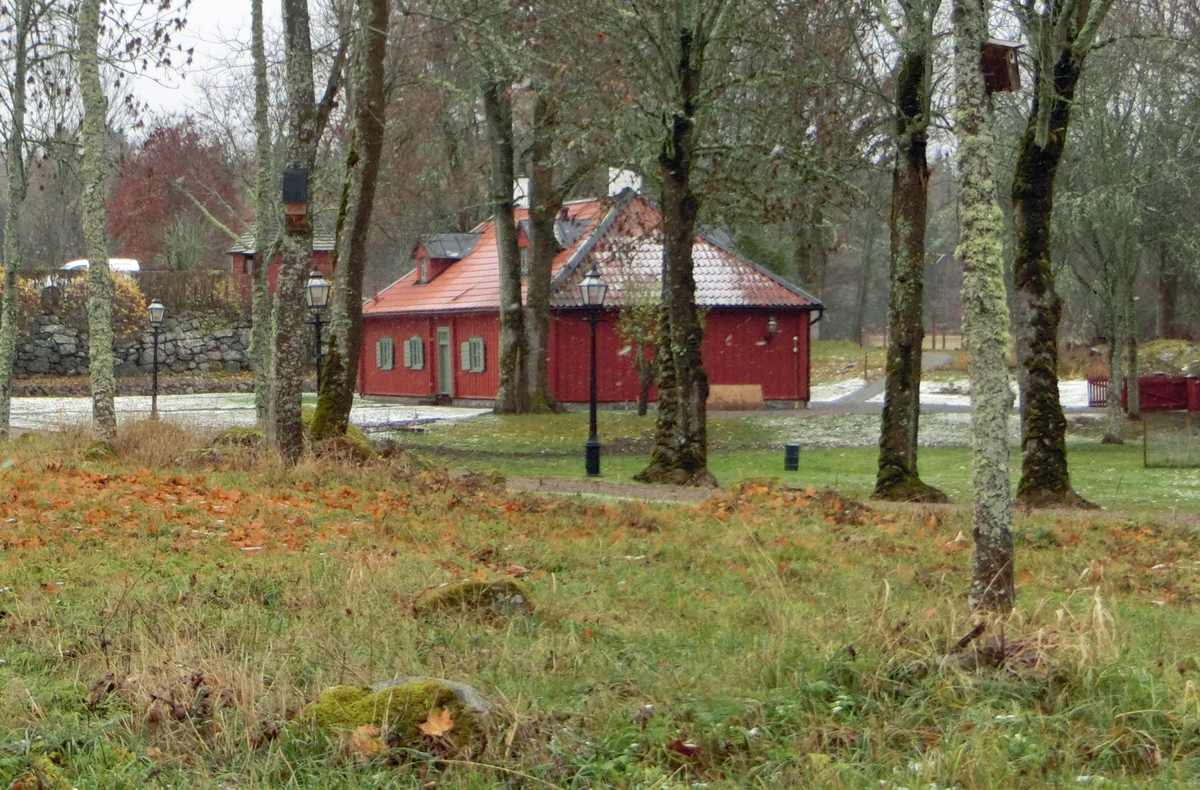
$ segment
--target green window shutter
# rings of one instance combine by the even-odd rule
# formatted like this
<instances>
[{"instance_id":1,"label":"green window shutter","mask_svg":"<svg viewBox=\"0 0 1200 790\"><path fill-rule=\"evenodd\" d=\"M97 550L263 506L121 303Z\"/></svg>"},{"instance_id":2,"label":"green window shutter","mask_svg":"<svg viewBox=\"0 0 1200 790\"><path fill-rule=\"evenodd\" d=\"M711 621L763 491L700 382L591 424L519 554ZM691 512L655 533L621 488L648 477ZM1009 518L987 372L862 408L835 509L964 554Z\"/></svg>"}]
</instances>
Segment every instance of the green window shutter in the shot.
<instances>
[{"instance_id":1,"label":"green window shutter","mask_svg":"<svg viewBox=\"0 0 1200 790\"><path fill-rule=\"evenodd\" d=\"M386 337L380 340L377 345L377 365L380 370L392 370L394 365L394 350L392 338Z\"/></svg>"},{"instance_id":2,"label":"green window shutter","mask_svg":"<svg viewBox=\"0 0 1200 790\"><path fill-rule=\"evenodd\" d=\"M406 369L413 369L412 347L411 340L404 343L403 356L403 364Z\"/></svg>"},{"instance_id":3,"label":"green window shutter","mask_svg":"<svg viewBox=\"0 0 1200 790\"><path fill-rule=\"evenodd\" d=\"M423 339L418 335L413 335L406 344L406 351L409 355L411 360L411 369L416 370L422 370L424 366Z\"/></svg>"},{"instance_id":4,"label":"green window shutter","mask_svg":"<svg viewBox=\"0 0 1200 790\"><path fill-rule=\"evenodd\" d=\"M471 338L472 348L472 372L480 373L485 371L485 345L482 337Z\"/></svg>"},{"instance_id":5,"label":"green window shutter","mask_svg":"<svg viewBox=\"0 0 1200 790\"><path fill-rule=\"evenodd\" d=\"M468 341L461 344L461 366L463 371L471 372L472 368L471 364L472 360L472 345L470 341Z\"/></svg>"}]
</instances>

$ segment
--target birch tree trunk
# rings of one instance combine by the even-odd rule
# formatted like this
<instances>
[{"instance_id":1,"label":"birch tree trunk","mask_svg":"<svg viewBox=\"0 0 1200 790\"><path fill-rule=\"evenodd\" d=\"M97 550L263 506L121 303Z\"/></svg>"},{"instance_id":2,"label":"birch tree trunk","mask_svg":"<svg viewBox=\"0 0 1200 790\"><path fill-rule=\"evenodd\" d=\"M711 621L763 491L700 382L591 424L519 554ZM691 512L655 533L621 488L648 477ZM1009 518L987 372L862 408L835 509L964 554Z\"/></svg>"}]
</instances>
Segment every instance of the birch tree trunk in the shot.
<instances>
[{"instance_id":1,"label":"birch tree trunk","mask_svg":"<svg viewBox=\"0 0 1200 790\"><path fill-rule=\"evenodd\" d=\"M315 439L344 434L347 429L355 391L363 332L362 293L368 241L384 138L384 118L387 101L384 82L384 71L388 34L388 0L358 0L358 42L354 76L351 85L352 107L352 134L346 161L346 175L337 227L329 345L312 432Z\"/></svg>"},{"instance_id":2,"label":"birch tree trunk","mask_svg":"<svg viewBox=\"0 0 1200 790\"><path fill-rule=\"evenodd\" d=\"M657 160L662 186L662 234L663 238L662 311L658 356L660 368L659 403L655 445L649 466L634 478L641 481L682 485L715 486L717 481L707 469L706 405L709 389L701 353L703 330L698 316L692 253L699 205L691 183L695 146L696 107L702 88L704 49L708 31L679 27L677 44L680 57L675 74L681 101L667 120L667 133Z\"/></svg>"},{"instance_id":3,"label":"birch tree trunk","mask_svg":"<svg viewBox=\"0 0 1200 790\"><path fill-rule=\"evenodd\" d=\"M960 238L956 256L963 262L964 341L968 351L972 409L971 434L974 554L969 601L974 610L1010 612L1015 602L1013 539L1011 534L1012 496L1009 474L1008 419L1012 403L1006 359L1008 313L1003 266L1003 220L992 175L993 147L992 111L981 68L981 46L989 28L982 0L954 0L955 130L958 146Z\"/></svg>"},{"instance_id":4,"label":"birch tree trunk","mask_svg":"<svg viewBox=\"0 0 1200 790\"><path fill-rule=\"evenodd\" d=\"M0 305L0 439L7 439L10 432L12 385L18 333L18 275L21 263L18 225L27 189L27 175L25 167L25 126L28 65L28 42L33 14L33 0L16 0L13 10L14 24L11 32L13 54L11 108L11 121L6 148L7 183L7 202L4 226L3 259L3 296Z\"/></svg>"},{"instance_id":5,"label":"birch tree trunk","mask_svg":"<svg viewBox=\"0 0 1200 790\"><path fill-rule=\"evenodd\" d=\"M929 119L932 28L939 1L908 0L901 5L906 13L900 41L902 52L896 75L896 133L897 157L894 170L890 224L891 235L888 356L877 481L874 496L887 501L947 502L946 494L920 480L917 468L917 448L920 407L919 401L923 335L923 290L929 169L926 154Z\"/></svg>"},{"instance_id":6,"label":"birch tree trunk","mask_svg":"<svg viewBox=\"0 0 1200 790\"><path fill-rule=\"evenodd\" d=\"M507 84L492 80L483 89L483 100L492 159L491 194L499 263L500 319L499 382L494 410L498 413L524 413L528 411L528 346L521 295L521 264L514 214L513 186L514 180L514 152L511 97Z\"/></svg>"},{"instance_id":7,"label":"birch tree trunk","mask_svg":"<svg viewBox=\"0 0 1200 790\"><path fill-rule=\"evenodd\" d=\"M288 230L282 238L282 259L275 292L271 384L269 408L268 439L287 465L296 464L303 451L303 434L301 418L301 400L306 348L306 287L312 256L313 233L311 220L299 231ZM307 0L283 0L286 78L288 110L287 166L291 169L302 169L309 174L310 182L314 171L316 146L319 136L313 84L313 65Z\"/></svg>"},{"instance_id":8,"label":"birch tree trunk","mask_svg":"<svg viewBox=\"0 0 1200 790\"><path fill-rule=\"evenodd\" d=\"M82 0L79 10L78 25L80 89L83 107L82 131L84 150L82 159L83 205L82 227L89 261L88 282L89 371L93 408L93 425L102 440L112 440L116 430L112 311L114 290L108 262L104 184L106 172L105 145L107 141L107 102L102 85L97 51L100 23L100 0Z\"/></svg>"},{"instance_id":9,"label":"birch tree trunk","mask_svg":"<svg viewBox=\"0 0 1200 790\"><path fill-rule=\"evenodd\" d=\"M560 411L561 407L550 393L547 367L552 269L554 258L558 252L555 224L562 202L562 195L554 186L553 133L557 124L554 109L549 99L539 90L534 100L532 138L530 153L532 164L529 183L530 199L530 263L527 278L525 321L529 350L529 409L534 412Z\"/></svg>"},{"instance_id":10,"label":"birch tree trunk","mask_svg":"<svg viewBox=\"0 0 1200 790\"><path fill-rule=\"evenodd\" d=\"M251 274L251 335L249 353L253 373L257 424L266 427L268 420L271 361L271 303L267 271L276 249L275 202L272 197L273 169L273 148L269 114L270 98L265 50L263 0L251 0L252 14L252 52L255 92L254 126L255 130L257 168L255 191L255 257Z\"/></svg>"}]
</instances>

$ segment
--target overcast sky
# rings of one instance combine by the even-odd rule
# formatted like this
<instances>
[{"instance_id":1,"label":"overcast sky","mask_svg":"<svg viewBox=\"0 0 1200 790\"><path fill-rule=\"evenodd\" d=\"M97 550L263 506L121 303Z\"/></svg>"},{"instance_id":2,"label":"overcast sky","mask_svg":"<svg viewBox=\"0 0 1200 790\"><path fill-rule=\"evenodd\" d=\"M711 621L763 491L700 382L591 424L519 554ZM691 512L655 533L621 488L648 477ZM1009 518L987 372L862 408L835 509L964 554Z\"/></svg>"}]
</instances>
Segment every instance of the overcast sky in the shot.
<instances>
[{"instance_id":1,"label":"overcast sky","mask_svg":"<svg viewBox=\"0 0 1200 790\"><path fill-rule=\"evenodd\" d=\"M218 72L230 57L230 40L242 41L246 50L245 63L249 63L248 50L251 37L251 17L249 0L193 0L187 15L187 28L174 39L186 49L195 47L194 63L186 69L185 77L173 76L169 79L159 74L159 83L145 78L136 81L136 91L154 114L162 112L184 114L198 98L197 78L204 73ZM265 23L270 28L281 29L280 16L280 0L264 0Z\"/></svg>"}]
</instances>

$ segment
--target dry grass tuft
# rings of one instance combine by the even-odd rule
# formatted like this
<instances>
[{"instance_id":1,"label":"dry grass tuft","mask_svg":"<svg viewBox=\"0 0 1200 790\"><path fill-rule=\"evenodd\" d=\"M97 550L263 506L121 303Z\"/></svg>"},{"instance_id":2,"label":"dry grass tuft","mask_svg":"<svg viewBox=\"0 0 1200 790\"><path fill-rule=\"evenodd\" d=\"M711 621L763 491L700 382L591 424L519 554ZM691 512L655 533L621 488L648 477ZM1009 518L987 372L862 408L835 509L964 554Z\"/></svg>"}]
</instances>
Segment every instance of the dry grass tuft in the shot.
<instances>
[{"instance_id":1,"label":"dry grass tuft","mask_svg":"<svg viewBox=\"0 0 1200 790\"><path fill-rule=\"evenodd\" d=\"M118 429L112 444L120 457L127 461L150 467L166 467L183 454L204 446L211 440L211 434L170 421L146 419L121 425Z\"/></svg>"}]
</instances>

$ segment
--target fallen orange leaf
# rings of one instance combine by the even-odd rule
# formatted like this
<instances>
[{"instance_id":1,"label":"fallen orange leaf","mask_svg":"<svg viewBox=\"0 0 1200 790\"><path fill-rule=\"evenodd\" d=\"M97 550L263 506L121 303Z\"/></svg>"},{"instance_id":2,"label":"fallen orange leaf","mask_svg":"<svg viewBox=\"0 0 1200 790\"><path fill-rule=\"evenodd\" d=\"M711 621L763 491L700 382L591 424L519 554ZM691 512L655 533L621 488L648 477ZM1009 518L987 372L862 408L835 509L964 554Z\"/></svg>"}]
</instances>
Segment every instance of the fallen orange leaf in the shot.
<instances>
[{"instance_id":1,"label":"fallen orange leaf","mask_svg":"<svg viewBox=\"0 0 1200 790\"><path fill-rule=\"evenodd\" d=\"M418 725L420 730L425 734L434 737L440 737L452 729L454 723L450 711L447 707L439 713L431 711L426 721Z\"/></svg>"}]
</instances>

